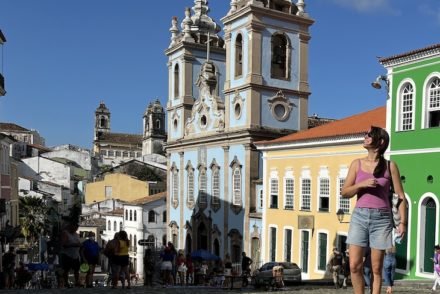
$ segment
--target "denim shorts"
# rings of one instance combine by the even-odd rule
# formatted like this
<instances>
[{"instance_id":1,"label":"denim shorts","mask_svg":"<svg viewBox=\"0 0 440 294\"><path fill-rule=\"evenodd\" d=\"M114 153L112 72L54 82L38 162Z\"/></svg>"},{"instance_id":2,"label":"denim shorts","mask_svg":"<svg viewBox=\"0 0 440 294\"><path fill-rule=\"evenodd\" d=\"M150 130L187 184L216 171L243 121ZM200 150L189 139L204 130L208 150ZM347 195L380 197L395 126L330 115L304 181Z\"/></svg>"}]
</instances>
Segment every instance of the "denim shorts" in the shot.
<instances>
[{"instance_id":1,"label":"denim shorts","mask_svg":"<svg viewBox=\"0 0 440 294\"><path fill-rule=\"evenodd\" d=\"M345 243L365 247L369 247L373 249L384 250L392 247L392 234L393 226L391 220L392 214L391 210L384 209L364 208L355 208L352 215L347 239Z\"/></svg>"}]
</instances>

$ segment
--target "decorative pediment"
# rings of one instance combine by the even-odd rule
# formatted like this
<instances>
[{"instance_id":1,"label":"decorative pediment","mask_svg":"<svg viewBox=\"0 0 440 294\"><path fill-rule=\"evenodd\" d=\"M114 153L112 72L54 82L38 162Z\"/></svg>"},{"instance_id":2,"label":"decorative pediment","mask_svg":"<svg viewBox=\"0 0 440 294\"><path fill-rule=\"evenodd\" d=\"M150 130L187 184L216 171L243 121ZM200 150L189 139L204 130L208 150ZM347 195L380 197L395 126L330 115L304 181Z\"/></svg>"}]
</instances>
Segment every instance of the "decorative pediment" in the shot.
<instances>
[{"instance_id":1,"label":"decorative pediment","mask_svg":"<svg viewBox=\"0 0 440 294\"><path fill-rule=\"evenodd\" d=\"M214 223L212 230L211 229L211 234L217 236L217 237L221 236L221 232L217 225L215 224Z\"/></svg>"},{"instance_id":2,"label":"decorative pediment","mask_svg":"<svg viewBox=\"0 0 440 294\"><path fill-rule=\"evenodd\" d=\"M193 167L191 162L189 159L185 168L185 170L189 171L187 170L193 170L194 172L194 167Z\"/></svg>"},{"instance_id":3,"label":"decorative pediment","mask_svg":"<svg viewBox=\"0 0 440 294\"><path fill-rule=\"evenodd\" d=\"M242 165L238 159L237 156L234 156L234 158L231 162L229 166L232 168L233 167L238 166L240 169L242 166Z\"/></svg>"},{"instance_id":4,"label":"decorative pediment","mask_svg":"<svg viewBox=\"0 0 440 294\"><path fill-rule=\"evenodd\" d=\"M210 169L214 169L215 168L220 169L220 167L217 163L215 159L214 158L209 166Z\"/></svg>"},{"instance_id":5,"label":"decorative pediment","mask_svg":"<svg viewBox=\"0 0 440 294\"><path fill-rule=\"evenodd\" d=\"M179 227L176 221L170 221L169 225L168 226L173 229L174 228L179 229Z\"/></svg>"},{"instance_id":6,"label":"decorative pediment","mask_svg":"<svg viewBox=\"0 0 440 294\"><path fill-rule=\"evenodd\" d=\"M192 227L190 223L188 222L190 221L186 221L185 226L184 224L185 231L186 229L188 233L192 232Z\"/></svg>"},{"instance_id":7,"label":"decorative pediment","mask_svg":"<svg viewBox=\"0 0 440 294\"><path fill-rule=\"evenodd\" d=\"M296 105L290 101L284 94L281 90L279 90L276 95L268 99L269 110L271 111L273 117L278 120L281 121L286 121L289 117L293 107Z\"/></svg>"}]
</instances>

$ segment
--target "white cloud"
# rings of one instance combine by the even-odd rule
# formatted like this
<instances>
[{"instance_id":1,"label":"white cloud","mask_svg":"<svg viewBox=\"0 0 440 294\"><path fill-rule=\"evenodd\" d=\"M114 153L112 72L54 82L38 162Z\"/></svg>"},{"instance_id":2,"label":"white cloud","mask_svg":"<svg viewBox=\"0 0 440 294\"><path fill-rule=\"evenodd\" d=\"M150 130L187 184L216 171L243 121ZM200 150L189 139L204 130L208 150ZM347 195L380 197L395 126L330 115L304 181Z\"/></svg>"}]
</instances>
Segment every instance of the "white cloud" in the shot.
<instances>
[{"instance_id":1,"label":"white cloud","mask_svg":"<svg viewBox=\"0 0 440 294\"><path fill-rule=\"evenodd\" d=\"M332 0L336 3L342 6L350 8L354 8L356 10L360 12L368 12L375 11L379 9L382 11L391 11L391 7L390 2L392 0Z\"/></svg>"}]
</instances>

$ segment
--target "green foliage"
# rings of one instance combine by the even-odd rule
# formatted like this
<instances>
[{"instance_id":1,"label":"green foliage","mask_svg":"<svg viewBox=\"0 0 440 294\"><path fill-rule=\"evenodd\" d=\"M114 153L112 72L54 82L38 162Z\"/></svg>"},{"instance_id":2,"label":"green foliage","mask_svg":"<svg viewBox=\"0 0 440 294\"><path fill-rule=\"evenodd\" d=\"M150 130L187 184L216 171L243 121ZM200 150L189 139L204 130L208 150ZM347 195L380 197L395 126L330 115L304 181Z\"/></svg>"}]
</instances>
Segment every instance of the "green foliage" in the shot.
<instances>
[{"instance_id":1,"label":"green foliage","mask_svg":"<svg viewBox=\"0 0 440 294\"><path fill-rule=\"evenodd\" d=\"M154 173L154 171L149 168L145 166L135 165L132 164L127 167L126 171L128 175L133 176L137 178L142 181L161 181L161 178Z\"/></svg>"},{"instance_id":2,"label":"green foliage","mask_svg":"<svg viewBox=\"0 0 440 294\"><path fill-rule=\"evenodd\" d=\"M24 197L20 197L19 212L19 216L21 229L24 236L27 242L34 243L37 241L40 234L45 234L51 231L51 223L49 219L56 212L52 207L48 207L45 202L45 199L31 196Z\"/></svg>"}]
</instances>

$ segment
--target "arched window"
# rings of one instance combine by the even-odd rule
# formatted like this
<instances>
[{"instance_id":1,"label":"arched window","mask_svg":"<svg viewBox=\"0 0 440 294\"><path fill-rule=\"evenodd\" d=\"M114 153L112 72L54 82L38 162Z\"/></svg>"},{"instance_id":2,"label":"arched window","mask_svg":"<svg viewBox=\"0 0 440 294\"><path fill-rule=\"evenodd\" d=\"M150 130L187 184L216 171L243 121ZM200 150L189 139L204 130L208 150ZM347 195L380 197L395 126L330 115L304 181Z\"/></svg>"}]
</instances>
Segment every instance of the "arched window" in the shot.
<instances>
[{"instance_id":1,"label":"arched window","mask_svg":"<svg viewBox=\"0 0 440 294\"><path fill-rule=\"evenodd\" d=\"M163 223L165 223L167 218L167 214L166 210L162 212L164 213L162 215L163 219Z\"/></svg>"},{"instance_id":2,"label":"arched window","mask_svg":"<svg viewBox=\"0 0 440 294\"><path fill-rule=\"evenodd\" d=\"M174 98L178 98L180 95L180 86L179 88L180 82L180 71L179 66L177 63L174 68Z\"/></svg>"},{"instance_id":3,"label":"arched window","mask_svg":"<svg viewBox=\"0 0 440 294\"><path fill-rule=\"evenodd\" d=\"M429 83L427 91L428 95L428 126L429 128L434 127L439 127L440 125L440 78L436 77L432 80L433 81Z\"/></svg>"},{"instance_id":4,"label":"arched window","mask_svg":"<svg viewBox=\"0 0 440 294\"><path fill-rule=\"evenodd\" d=\"M178 174L178 170L176 167L175 163L173 162L171 169L170 181L171 193L171 205L175 208L177 208L178 204L179 194L179 189Z\"/></svg>"},{"instance_id":5,"label":"arched window","mask_svg":"<svg viewBox=\"0 0 440 294\"><path fill-rule=\"evenodd\" d=\"M134 221L137 221L137 212L135 209L134 214Z\"/></svg>"},{"instance_id":6,"label":"arched window","mask_svg":"<svg viewBox=\"0 0 440 294\"><path fill-rule=\"evenodd\" d=\"M114 231L117 231L117 223L115 220L113 225Z\"/></svg>"},{"instance_id":7,"label":"arched window","mask_svg":"<svg viewBox=\"0 0 440 294\"><path fill-rule=\"evenodd\" d=\"M241 76L243 72L243 39L241 34L238 34L236 38L235 45L235 77Z\"/></svg>"},{"instance_id":8,"label":"arched window","mask_svg":"<svg viewBox=\"0 0 440 294\"><path fill-rule=\"evenodd\" d=\"M119 225L119 230L122 230L123 228L122 222L120 222Z\"/></svg>"},{"instance_id":9,"label":"arched window","mask_svg":"<svg viewBox=\"0 0 440 294\"><path fill-rule=\"evenodd\" d=\"M107 128L107 121L105 117L101 117L100 122L100 127L103 128Z\"/></svg>"},{"instance_id":10,"label":"arched window","mask_svg":"<svg viewBox=\"0 0 440 294\"><path fill-rule=\"evenodd\" d=\"M125 220L128 220L128 210L125 210Z\"/></svg>"},{"instance_id":11,"label":"arched window","mask_svg":"<svg viewBox=\"0 0 440 294\"><path fill-rule=\"evenodd\" d=\"M271 43L271 77L278 79L289 79L289 60L290 50L289 43L287 37L283 34L276 34L272 36Z\"/></svg>"},{"instance_id":12,"label":"arched window","mask_svg":"<svg viewBox=\"0 0 440 294\"><path fill-rule=\"evenodd\" d=\"M194 203L194 170L191 168L189 168L188 171L187 190L187 198L188 204L190 204Z\"/></svg>"},{"instance_id":13,"label":"arched window","mask_svg":"<svg viewBox=\"0 0 440 294\"><path fill-rule=\"evenodd\" d=\"M148 222L151 223L155 223L155 214L154 210L150 210L148 213Z\"/></svg>"},{"instance_id":14,"label":"arched window","mask_svg":"<svg viewBox=\"0 0 440 294\"><path fill-rule=\"evenodd\" d=\"M161 122L158 118L156 121L156 129L160 129L161 127Z\"/></svg>"},{"instance_id":15,"label":"arched window","mask_svg":"<svg viewBox=\"0 0 440 294\"><path fill-rule=\"evenodd\" d=\"M107 228L110 232L111 230L111 222L112 221L108 220L108 224Z\"/></svg>"},{"instance_id":16,"label":"arched window","mask_svg":"<svg viewBox=\"0 0 440 294\"><path fill-rule=\"evenodd\" d=\"M214 167L212 171L212 204L216 205L220 204L220 175L218 167Z\"/></svg>"},{"instance_id":17,"label":"arched window","mask_svg":"<svg viewBox=\"0 0 440 294\"><path fill-rule=\"evenodd\" d=\"M414 91L413 86L409 83L405 83L402 88L402 90L400 93L400 119L399 130L409 130L413 129L414 115Z\"/></svg>"},{"instance_id":18,"label":"arched window","mask_svg":"<svg viewBox=\"0 0 440 294\"><path fill-rule=\"evenodd\" d=\"M137 237L138 236L134 235L134 242L133 243L134 247L134 251L138 251L136 250L137 248Z\"/></svg>"},{"instance_id":19,"label":"arched window","mask_svg":"<svg viewBox=\"0 0 440 294\"><path fill-rule=\"evenodd\" d=\"M232 177L233 183L233 205L241 205L241 201L242 197L241 192L241 170L240 168L236 166L233 170L233 179Z\"/></svg>"},{"instance_id":20,"label":"arched window","mask_svg":"<svg viewBox=\"0 0 440 294\"><path fill-rule=\"evenodd\" d=\"M132 210L130 210L129 215L130 215L129 220L132 221L133 220L132 217Z\"/></svg>"},{"instance_id":21,"label":"arched window","mask_svg":"<svg viewBox=\"0 0 440 294\"><path fill-rule=\"evenodd\" d=\"M207 202L207 179L206 170L205 168L201 168L199 172L199 203L202 204L206 204Z\"/></svg>"}]
</instances>

